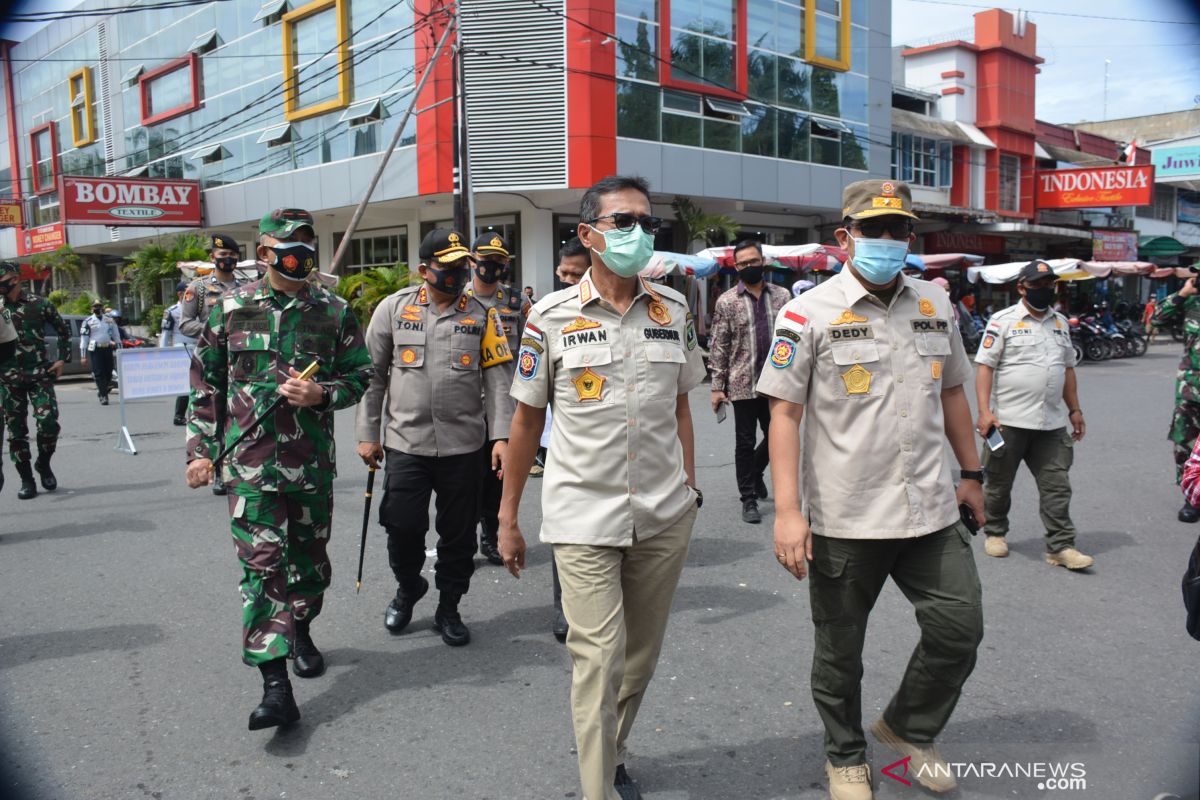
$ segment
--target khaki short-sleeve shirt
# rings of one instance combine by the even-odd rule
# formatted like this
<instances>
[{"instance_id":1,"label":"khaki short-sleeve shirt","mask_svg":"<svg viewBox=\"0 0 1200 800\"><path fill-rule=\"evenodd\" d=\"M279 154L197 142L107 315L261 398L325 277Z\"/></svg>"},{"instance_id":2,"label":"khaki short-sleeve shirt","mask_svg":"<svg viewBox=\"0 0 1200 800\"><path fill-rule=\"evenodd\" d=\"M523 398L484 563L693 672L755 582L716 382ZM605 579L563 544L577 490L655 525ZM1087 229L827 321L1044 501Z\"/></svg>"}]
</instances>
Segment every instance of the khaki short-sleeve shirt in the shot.
<instances>
[{"instance_id":1,"label":"khaki short-sleeve shirt","mask_svg":"<svg viewBox=\"0 0 1200 800\"><path fill-rule=\"evenodd\" d=\"M812 531L823 536L857 539L915 538L947 527L959 519L952 476L944 454L945 438L941 391L962 385L970 376L970 363L954 324L949 295L936 285L902 276L889 308L873 295L847 270L788 303L777 317L773 348L757 385L757 392L805 406L802 491Z\"/></svg>"},{"instance_id":2,"label":"khaki short-sleeve shirt","mask_svg":"<svg viewBox=\"0 0 1200 800\"><path fill-rule=\"evenodd\" d=\"M554 417L543 488L542 542L624 547L662 532L681 517L696 499L687 485L675 414L677 398L701 383L706 372L696 344L694 324L683 297L675 291L640 281L633 303L623 316L600 296L588 273L578 285L553 293L535 305L526 322L511 393L514 400L539 408L553 401Z\"/></svg>"},{"instance_id":3,"label":"khaki short-sleeve shirt","mask_svg":"<svg viewBox=\"0 0 1200 800\"><path fill-rule=\"evenodd\" d=\"M1022 302L995 313L988 322L975 361L993 368L992 411L1003 425L1035 430L1053 430L1067 425L1068 411L1063 395L1066 370L1075 366L1075 354L1066 317L1054 311L1040 319L1031 314Z\"/></svg>"}]
</instances>

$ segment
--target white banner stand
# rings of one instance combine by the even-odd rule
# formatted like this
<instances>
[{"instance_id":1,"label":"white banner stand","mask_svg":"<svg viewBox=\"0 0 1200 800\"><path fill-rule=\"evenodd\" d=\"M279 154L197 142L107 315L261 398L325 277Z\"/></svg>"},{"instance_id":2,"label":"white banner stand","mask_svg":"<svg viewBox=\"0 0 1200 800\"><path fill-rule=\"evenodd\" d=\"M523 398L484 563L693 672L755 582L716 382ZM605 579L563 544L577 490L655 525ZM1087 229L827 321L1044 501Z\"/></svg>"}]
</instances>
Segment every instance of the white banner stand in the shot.
<instances>
[{"instance_id":1,"label":"white banner stand","mask_svg":"<svg viewBox=\"0 0 1200 800\"><path fill-rule=\"evenodd\" d=\"M151 348L121 348L116 353L119 379L118 383L121 427L115 449L131 455L138 454L126 422L126 401L165 396L177 396L190 393L191 349L185 346Z\"/></svg>"}]
</instances>

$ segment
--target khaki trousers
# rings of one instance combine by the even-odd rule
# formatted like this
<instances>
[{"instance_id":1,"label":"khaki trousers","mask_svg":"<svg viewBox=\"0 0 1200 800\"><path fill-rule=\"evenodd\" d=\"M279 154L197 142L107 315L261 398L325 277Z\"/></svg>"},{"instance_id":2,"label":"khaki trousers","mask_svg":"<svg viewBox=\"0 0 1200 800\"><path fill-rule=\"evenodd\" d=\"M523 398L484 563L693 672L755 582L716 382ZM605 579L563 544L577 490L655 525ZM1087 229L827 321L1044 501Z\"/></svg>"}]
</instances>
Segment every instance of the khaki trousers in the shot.
<instances>
[{"instance_id":1,"label":"khaki trousers","mask_svg":"<svg viewBox=\"0 0 1200 800\"><path fill-rule=\"evenodd\" d=\"M674 593L684 564L697 512L695 505L678 520L659 534L625 548L555 543L553 549L562 589L562 607L570 627L566 644L573 661L572 713L584 800L620 800L613 786L616 765L625 762L625 743L657 663Z\"/></svg>"}]
</instances>

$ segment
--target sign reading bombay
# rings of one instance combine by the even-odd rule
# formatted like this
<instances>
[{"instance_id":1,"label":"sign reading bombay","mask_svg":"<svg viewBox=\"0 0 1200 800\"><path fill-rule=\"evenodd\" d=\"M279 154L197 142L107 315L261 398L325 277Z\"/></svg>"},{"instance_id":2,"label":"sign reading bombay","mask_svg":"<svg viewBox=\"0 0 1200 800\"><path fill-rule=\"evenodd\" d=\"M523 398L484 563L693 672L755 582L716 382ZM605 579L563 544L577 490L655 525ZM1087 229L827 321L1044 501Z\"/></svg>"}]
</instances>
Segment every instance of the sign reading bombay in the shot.
<instances>
[{"instance_id":1,"label":"sign reading bombay","mask_svg":"<svg viewBox=\"0 0 1200 800\"><path fill-rule=\"evenodd\" d=\"M62 218L65 223L117 226L144 226L199 227L203 226L199 182L186 180L67 176L62 178L60 197Z\"/></svg>"},{"instance_id":2,"label":"sign reading bombay","mask_svg":"<svg viewBox=\"0 0 1200 800\"><path fill-rule=\"evenodd\" d=\"M1041 171L1036 172L1036 207L1040 209L1061 208L1077 208L1149 205L1153 204L1154 167L1149 165Z\"/></svg>"}]
</instances>

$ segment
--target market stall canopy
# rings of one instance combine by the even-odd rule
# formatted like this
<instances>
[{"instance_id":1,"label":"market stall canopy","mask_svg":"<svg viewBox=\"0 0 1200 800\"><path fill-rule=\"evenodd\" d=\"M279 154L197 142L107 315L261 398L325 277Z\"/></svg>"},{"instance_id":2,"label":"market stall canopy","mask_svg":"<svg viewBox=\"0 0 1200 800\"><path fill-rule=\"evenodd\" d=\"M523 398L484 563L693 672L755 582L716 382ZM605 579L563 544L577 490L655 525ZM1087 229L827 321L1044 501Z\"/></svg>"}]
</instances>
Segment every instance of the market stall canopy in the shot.
<instances>
[{"instance_id":1,"label":"market stall canopy","mask_svg":"<svg viewBox=\"0 0 1200 800\"><path fill-rule=\"evenodd\" d=\"M844 249L830 245L812 244L802 245L763 245L763 256L770 266L779 266L795 270L808 270L831 271L838 269L848 256ZM733 246L706 248L695 255L714 259L723 267L733 267Z\"/></svg>"},{"instance_id":2,"label":"market stall canopy","mask_svg":"<svg viewBox=\"0 0 1200 800\"><path fill-rule=\"evenodd\" d=\"M1171 258L1187 252L1188 246L1169 236L1144 235L1139 237L1138 248L1138 256L1145 259L1156 258Z\"/></svg>"},{"instance_id":3,"label":"market stall canopy","mask_svg":"<svg viewBox=\"0 0 1200 800\"><path fill-rule=\"evenodd\" d=\"M1022 267L1026 265L1029 261L1022 261L995 265L970 267L967 271L967 278L970 283L976 283L981 280L991 284L1001 284L1015 281ZM1052 259L1047 261L1055 274L1061 277L1080 270L1078 265L1083 262L1079 259L1067 258L1065 259Z\"/></svg>"},{"instance_id":4,"label":"market stall canopy","mask_svg":"<svg viewBox=\"0 0 1200 800\"><path fill-rule=\"evenodd\" d=\"M1118 262L1088 261L1081 265L1087 272L1096 277L1101 278L1107 277L1112 274L1123 275L1150 275L1156 270L1156 265L1149 262Z\"/></svg>"},{"instance_id":5,"label":"market stall canopy","mask_svg":"<svg viewBox=\"0 0 1200 800\"><path fill-rule=\"evenodd\" d=\"M720 266L715 259L701 255L693 255L663 251L655 251L647 265L639 274L643 277L650 279L656 279L672 275L700 277L706 277L719 271Z\"/></svg>"},{"instance_id":6,"label":"market stall canopy","mask_svg":"<svg viewBox=\"0 0 1200 800\"><path fill-rule=\"evenodd\" d=\"M1155 269L1150 276L1155 279L1164 279L1172 277L1187 279L1194 275L1190 268L1184 267L1161 267Z\"/></svg>"},{"instance_id":7,"label":"market stall canopy","mask_svg":"<svg viewBox=\"0 0 1200 800\"><path fill-rule=\"evenodd\" d=\"M982 264L985 256L961 253L923 254L919 255L927 269L949 269L964 266L973 266Z\"/></svg>"},{"instance_id":8,"label":"market stall canopy","mask_svg":"<svg viewBox=\"0 0 1200 800\"><path fill-rule=\"evenodd\" d=\"M184 279L190 281L211 274L215 267L212 262L202 261L181 261L176 263ZM235 268L235 273L239 279L254 281L260 278L256 259L246 259L238 262ZM311 277L327 287L334 287L338 282L338 276L332 274L314 271Z\"/></svg>"}]
</instances>

